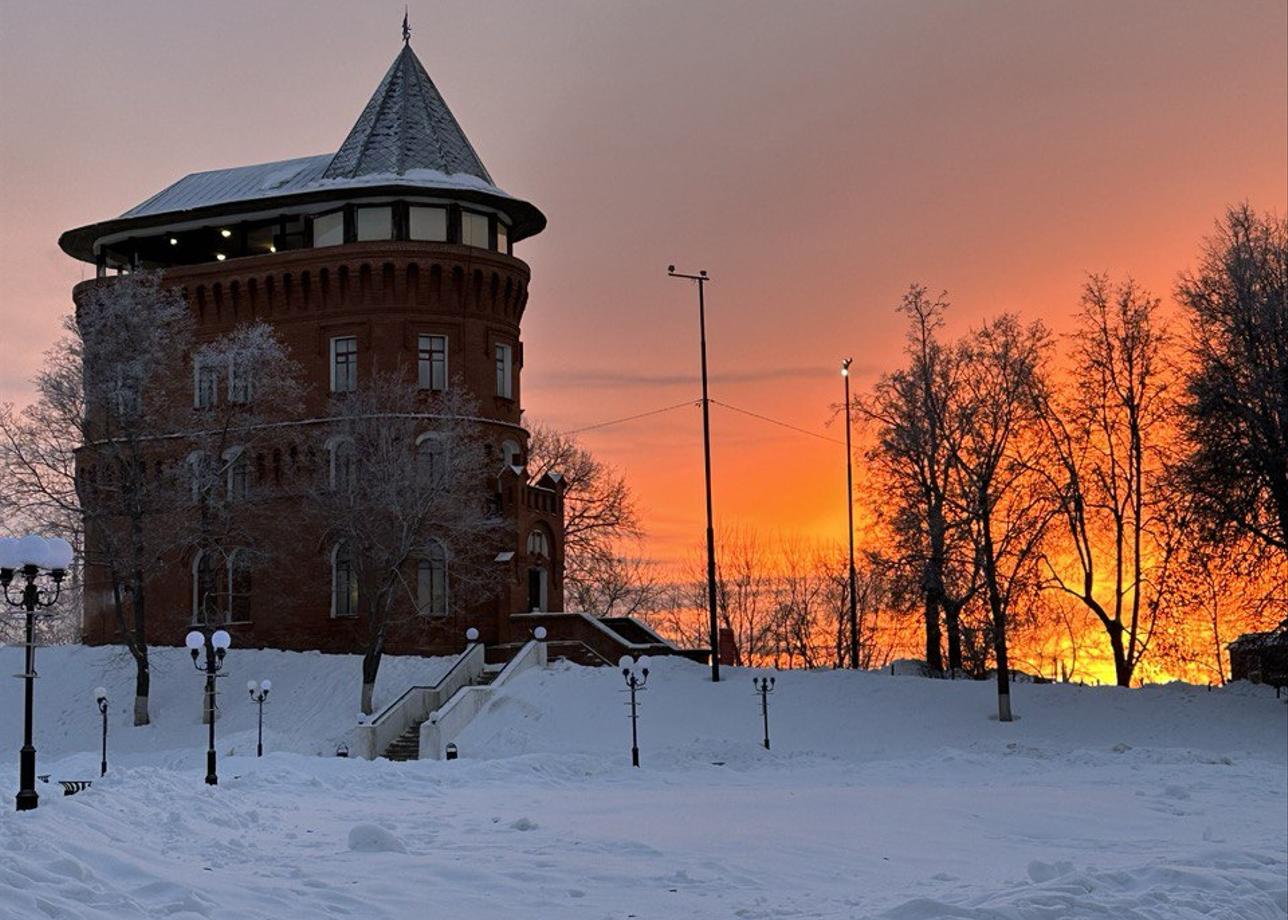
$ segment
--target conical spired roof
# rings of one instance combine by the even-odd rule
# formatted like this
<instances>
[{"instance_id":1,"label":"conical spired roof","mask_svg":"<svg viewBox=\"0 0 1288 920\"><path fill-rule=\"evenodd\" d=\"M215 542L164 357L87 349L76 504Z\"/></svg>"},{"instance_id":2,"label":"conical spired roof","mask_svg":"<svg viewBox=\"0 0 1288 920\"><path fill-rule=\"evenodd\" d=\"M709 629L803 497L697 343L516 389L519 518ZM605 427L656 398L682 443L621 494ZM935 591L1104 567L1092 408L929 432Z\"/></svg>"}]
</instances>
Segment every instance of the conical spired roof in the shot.
<instances>
[{"instance_id":1,"label":"conical spired roof","mask_svg":"<svg viewBox=\"0 0 1288 920\"><path fill-rule=\"evenodd\" d=\"M448 175L467 174L493 185L491 177L410 45L405 44L322 176L326 179L354 178L379 174L405 175L414 170L431 170Z\"/></svg>"}]
</instances>

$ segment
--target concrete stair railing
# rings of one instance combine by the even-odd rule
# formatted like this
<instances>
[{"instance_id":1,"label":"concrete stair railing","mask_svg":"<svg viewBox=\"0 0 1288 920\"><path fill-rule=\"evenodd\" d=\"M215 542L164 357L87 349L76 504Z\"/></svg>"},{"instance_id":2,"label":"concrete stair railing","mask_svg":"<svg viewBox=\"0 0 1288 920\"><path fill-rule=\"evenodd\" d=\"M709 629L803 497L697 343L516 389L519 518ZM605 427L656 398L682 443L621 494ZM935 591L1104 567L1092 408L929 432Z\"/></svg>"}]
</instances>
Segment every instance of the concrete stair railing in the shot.
<instances>
[{"instance_id":1,"label":"concrete stair railing","mask_svg":"<svg viewBox=\"0 0 1288 920\"><path fill-rule=\"evenodd\" d=\"M483 643L474 643L464 651L448 672L435 684L427 686L413 686L372 719L357 726L354 731L353 756L373 760L380 756L410 729L424 722L432 712L441 707L462 688L476 682L483 671L485 652Z\"/></svg>"},{"instance_id":2,"label":"concrete stair railing","mask_svg":"<svg viewBox=\"0 0 1288 920\"><path fill-rule=\"evenodd\" d=\"M419 757L423 759L444 759L447 744L459 736L468 724L486 707L498 690L503 689L506 683L517 675L533 667L545 667L547 663L546 643L531 639L522 647L488 684L481 684L476 681L474 685L463 687L442 706L430 714L427 720L420 726Z\"/></svg>"}]
</instances>

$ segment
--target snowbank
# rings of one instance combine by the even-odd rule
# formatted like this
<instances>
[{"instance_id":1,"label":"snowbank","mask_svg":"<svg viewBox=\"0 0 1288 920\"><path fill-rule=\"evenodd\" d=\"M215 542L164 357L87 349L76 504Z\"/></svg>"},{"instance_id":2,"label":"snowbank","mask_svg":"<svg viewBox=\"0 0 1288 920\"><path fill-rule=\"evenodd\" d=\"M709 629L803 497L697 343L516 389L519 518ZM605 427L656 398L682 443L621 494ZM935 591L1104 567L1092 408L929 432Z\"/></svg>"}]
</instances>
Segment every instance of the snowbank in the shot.
<instances>
[{"instance_id":1,"label":"snowbank","mask_svg":"<svg viewBox=\"0 0 1288 920\"><path fill-rule=\"evenodd\" d=\"M90 789L67 799L45 789L39 810L19 814L0 808L0 918L275 920L298 917L641 918L884 918L888 920L1281 920L1288 911L1288 707L1261 688L1199 689L1177 685L1136 690L1041 685L1016 688L1017 722L1002 726L993 719L992 685L841 672L780 674L770 704L772 751L760 748L760 713L748 670L728 669L721 685L710 685L703 667L659 660L641 699L642 770L629 767L630 729L619 672L561 665L516 676L458 739L461 760L400 763L336 759L329 748L352 720L358 663L315 655L241 652L220 736L240 753L220 760L220 786L205 787L197 675L177 651L158 680L156 725L138 732L125 726L129 676L97 649L42 650L42 772L89 772L97 763L91 691L106 670L114 703L114 737L128 754ZM239 706L247 678L267 676L281 689L269 755L251 758L251 705ZM11 739L0 781L13 784L19 728L13 714L21 684L14 680L0 704L0 744ZM385 670L378 693L387 700L443 662L402 661Z\"/></svg>"},{"instance_id":2,"label":"snowbank","mask_svg":"<svg viewBox=\"0 0 1288 920\"><path fill-rule=\"evenodd\" d=\"M36 650L35 742L42 774L47 764L76 752L88 752L96 765L102 721L92 694L96 686L104 686L109 698L109 761L124 763L188 763L191 750L206 749L206 730L201 721L203 675L196 671L186 648L152 648L151 726L133 727L134 661L119 647L55 646ZM338 743L348 743L359 712L361 667L360 656L266 650L234 649L227 654L225 676L219 678L221 716L217 725L217 742L220 752L254 751L257 712L246 691L247 680L271 679L273 687L265 707L265 750L334 755ZM453 658L384 657L377 681L375 704L377 711L414 683L433 683L449 668ZM22 682L11 678L0 681L0 770L16 759L22 731ZM0 676L23 672L23 649L0 646Z\"/></svg>"}]
</instances>

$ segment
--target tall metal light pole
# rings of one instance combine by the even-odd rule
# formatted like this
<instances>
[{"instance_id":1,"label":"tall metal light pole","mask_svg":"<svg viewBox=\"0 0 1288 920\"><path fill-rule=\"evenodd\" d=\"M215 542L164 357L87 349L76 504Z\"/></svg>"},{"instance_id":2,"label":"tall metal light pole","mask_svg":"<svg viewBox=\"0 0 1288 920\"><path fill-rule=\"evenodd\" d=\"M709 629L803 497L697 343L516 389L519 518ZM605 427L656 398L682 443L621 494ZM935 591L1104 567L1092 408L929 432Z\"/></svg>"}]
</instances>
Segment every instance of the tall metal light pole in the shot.
<instances>
[{"instance_id":1,"label":"tall metal light pole","mask_svg":"<svg viewBox=\"0 0 1288 920\"><path fill-rule=\"evenodd\" d=\"M849 597L850 663L852 669L859 669L859 643L857 613L857 583L854 550L853 481L852 466L851 431L851 410L849 373L852 357L842 360L841 373L844 381L846 452L848 541L849 555Z\"/></svg>"},{"instance_id":2,"label":"tall metal light pole","mask_svg":"<svg viewBox=\"0 0 1288 920\"><path fill-rule=\"evenodd\" d=\"M705 478L707 567L709 623L711 654L711 678L713 682L719 682L719 638L717 612L716 567L715 556L712 502L709 407L706 344L704 290L705 283L710 280L706 271L702 270L696 275L677 272L672 264L668 269L668 276L697 282L699 298L702 397Z\"/></svg>"},{"instance_id":3,"label":"tall metal light pole","mask_svg":"<svg viewBox=\"0 0 1288 920\"><path fill-rule=\"evenodd\" d=\"M192 630L187 634L185 642L197 670L205 675L205 703L209 711L207 766L206 784L218 785L215 739L216 705L216 678L221 677L226 653L231 644L231 638L227 631L220 629L208 635L200 630ZM206 660L204 666L198 662L204 647Z\"/></svg>"},{"instance_id":4,"label":"tall metal light pole","mask_svg":"<svg viewBox=\"0 0 1288 920\"><path fill-rule=\"evenodd\" d=\"M34 653L35 649L34 621L37 609L55 605L72 556L70 545L58 538L47 540L36 535L20 538L4 538L0 543L0 584L6 605L24 610L25 616L25 668L20 676L25 684L24 717L24 742L20 752L20 787L16 797L17 811L31 810L38 807L39 796L35 789L36 771L36 752L33 739L33 703L35 671ZM16 574L21 574L24 583L18 599L12 598L8 592ZM43 573L52 581L54 588L42 590L36 581Z\"/></svg>"},{"instance_id":5,"label":"tall metal light pole","mask_svg":"<svg viewBox=\"0 0 1288 920\"><path fill-rule=\"evenodd\" d=\"M99 686L95 691L95 698L102 720L102 736L101 769L100 776L104 776L107 771L108 714L109 706L105 688Z\"/></svg>"}]
</instances>

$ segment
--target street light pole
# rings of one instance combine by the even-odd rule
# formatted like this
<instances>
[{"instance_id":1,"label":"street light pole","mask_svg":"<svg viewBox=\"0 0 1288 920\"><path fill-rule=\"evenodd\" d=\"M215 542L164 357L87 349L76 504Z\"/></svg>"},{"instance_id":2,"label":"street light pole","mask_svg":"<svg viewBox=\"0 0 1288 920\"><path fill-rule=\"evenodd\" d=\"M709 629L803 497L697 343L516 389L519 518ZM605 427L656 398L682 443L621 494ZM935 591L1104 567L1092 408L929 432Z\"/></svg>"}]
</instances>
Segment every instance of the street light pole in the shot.
<instances>
[{"instance_id":1,"label":"street light pole","mask_svg":"<svg viewBox=\"0 0 1288 920\"><path fill-rule=\"evenodd\" d=\"M266 679L261 682L257 682L253 680L248 681L247 688L249 692L251 701L258 704L258 724L257 747L257 757L263 757L263 707L271 689L271 681Z\"/></svg>"},{"instance_id":2,"label":"street light pole","mask_svg":"<svg viewBox=\"0 0 1288 920\"><path fill-rule=\"evenodd\" d=\"M713 682L719 682L719 638L717 612L716 572L712 500L709 407L704 294L705 283L710 280L706 271L702 270L696 275L677 272L672 264L668 269L668 276L696 281L698 286L699 298L702 400L705 487L706 515L707 574L709 626L711 653L711 678Z\"/></svg>"},{"instance_id":3,"label":"street light pole","mask_svg":"<svg viewBox=\"0 0 1288 920\"><path fill-rule=\"evenodd\" d=\"M641 656L638 660L634 660L628 655L622 655L618 664L629 691L632 728L632 765L637 768L640 766L637 726L637 692L642 692L646 685L650 670L650 659L646 656Z\"/></svg>"},{"instance_id":4,"label":"street light pole","mask_svg":"<svg viewBox=\"0 0 1288 920\"><path fill-rule=\"evenodd\" d=\"M231 637L225 630L219 629L209 635L199 630L189 631L185 643L191 654L195 669L205 674L205 692L209 715L209 724L206 784L218 785L215 739L216 705L216 680L223 667L226 653L231 644ZM206 659L204 666L198 662L203 646L205 651Z\"/></svg>"},{"instance_id":5,"label":"street light pole","mask_svg":"<svg viewBox=\"0 0 1288 920\"><path fill-rule=\"evenodd\" d=\"M859 642L857 612L857 584L854 549L854 517L851 430L851 411L849 369L853 358L845 358L840 366L844 384L846 444L846 474L849 563L849 594L850 664L852 669L859 669Z\"/></svg>"},{"instance_id":6,"label":"street light pole","mask_svg":"<svg viewBox=\"0 0 1288 920\"><path fill-rule=\"evenodd\" d=\"M770 749L768 710L768 694L774 691L775 677L753 678L753 685L761 699L761 703L763 723L763 745L766 750Z\"/></svg>"},{"instance_id":7,"label":"street light pole","mask_svg":"<svg viewBox=\"0 0 1288 920\"><path fill-rule=\"evenodd\" d=\"M23 609L25 616L25 667L22 675L25 685L24 716L24 742L20 752L20 787L16 797L17 811L33 810L38 807L39 796L35 789L36 771L36 752L33 739L34 681L36 677L34 658L35 643L34 622L37 609L53 606L57 601L72 555L70 545L58 538L47 540L37 536L19 538L5 538L0 546L0 583L6 603L11 607ZM25 583L17 600L9 596L9 588L17 571L21 573ZM40 591L36 579L44 572L53 583L53 590Z\"/></svg>"}]
</instances>

